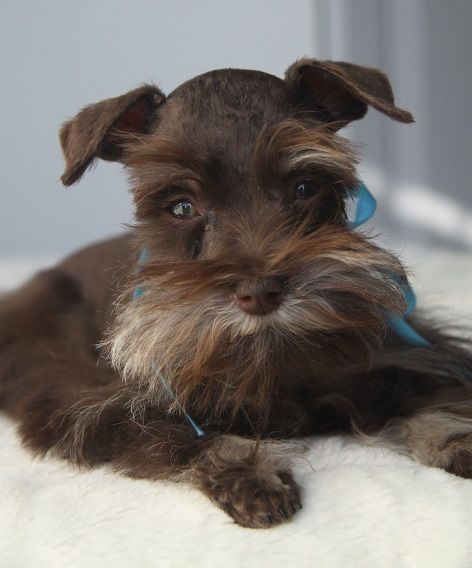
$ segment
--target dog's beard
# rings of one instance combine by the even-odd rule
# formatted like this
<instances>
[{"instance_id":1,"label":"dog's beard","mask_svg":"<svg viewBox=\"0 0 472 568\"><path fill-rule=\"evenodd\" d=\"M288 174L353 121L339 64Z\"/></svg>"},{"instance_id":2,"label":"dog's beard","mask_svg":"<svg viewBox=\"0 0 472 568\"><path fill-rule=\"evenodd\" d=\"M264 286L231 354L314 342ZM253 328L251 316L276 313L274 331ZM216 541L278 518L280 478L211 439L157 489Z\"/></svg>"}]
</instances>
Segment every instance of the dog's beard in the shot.
<instances>
[{"instance_id":1,"label":"dog's beard","mask_svg":"<svg viewBox=\"0 0 472 568\"><path fill-rule=\"evenodd\" d=\"M228 285L238 272L238 261L196 261L150 266L144 270L142 278L143 295L135 301L128 301L133 289L126 291L119 305L115 324L107 343L112 363L121 373L125 381L136 383L151 396L194 412L217 415L222 412L234 413L242 407L253 410L267 408L270 397L279 381L289 381L299 376L328 377L368 368L384 338L387 313L403 313L404 303L401 287L404 277L400 263L391 255L357 236L333 232L325 236L324 251L305 254L312 244L311 237L301 239L270 257L273 264L284 266L291 274L290 287L282 304L275 312L261 316L246 315L232 300Z\"/></svg>"}]
</instances>

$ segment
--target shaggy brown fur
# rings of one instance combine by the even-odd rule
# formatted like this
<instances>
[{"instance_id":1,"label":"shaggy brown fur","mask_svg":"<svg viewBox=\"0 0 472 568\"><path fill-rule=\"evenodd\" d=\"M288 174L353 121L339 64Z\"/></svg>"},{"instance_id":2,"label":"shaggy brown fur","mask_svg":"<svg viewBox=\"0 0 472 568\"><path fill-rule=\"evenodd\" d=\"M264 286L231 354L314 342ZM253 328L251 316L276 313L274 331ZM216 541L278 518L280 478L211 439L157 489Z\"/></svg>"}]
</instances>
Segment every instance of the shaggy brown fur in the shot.
<instances>
[{"instance_id":1,"label":"shaggy brown fur","mask_svg":"<svg viewBox=\"0 0 472 568\"><path fill-rule=\"evenodd\" d=\"M353 432L370 443L385 443L424 462L470 478L472 470L472 358L459 341L439 332L430 324L414 321L432 348L409 347L393 335L386 322L388 313L401 315L405 308L401 289L407 278L398 259L346 225L345 203L356 184L356 150L335 131L364 115L369 105L398 121L412 122L411 114L396 107L388 80L381 72L345 63L302 60L289 67L285 81L256 71L223 70L207 73L180 86L167 99L155 86L143 86L127 94L86 107L60 130L66 163L63 183L75 183L96 158L120 160L129 171L136 208L136 226L127 236L86 248L3 298L0 304L0 403L18 422L22 441L37 453L51 452L79 464L108 464L129 476L150 479L172 479L193 484L244 527L265 527L289 519L300 507L300 491L289 471L296 449L282 439L322 432ZM206 437L198 438L183 415L184 408L205 430ZM146 246L150 255L144 266L138 266L139 253ZM137 286L143 295L132 299Z\"/></svg>"}]
</instances>

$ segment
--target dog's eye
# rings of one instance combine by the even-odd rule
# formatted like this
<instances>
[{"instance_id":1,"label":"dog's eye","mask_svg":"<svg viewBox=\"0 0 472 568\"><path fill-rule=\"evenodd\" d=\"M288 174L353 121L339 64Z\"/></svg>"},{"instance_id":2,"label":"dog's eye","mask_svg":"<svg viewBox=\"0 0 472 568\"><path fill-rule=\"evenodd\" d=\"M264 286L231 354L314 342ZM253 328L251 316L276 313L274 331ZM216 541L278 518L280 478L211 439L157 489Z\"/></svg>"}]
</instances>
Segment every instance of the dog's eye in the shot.
<instances>
[{"instance_id":1,"label":"dog's eye","mask_svg":"<svg viewBox=\"0 0 472 568\"><path fill-rule=\"evenodd\" d=\"M183 201L175 204L171 206L170 210L175 217L184 218L190 218L194 217L198 215L198 213L196 209L192 203L188 201Z\"/></svg>"},{"instance_id":2,"label":"dog's eye","mask_svg":"<svg viewBox=\"0 0 472 568\"><path fill-rule=\"evenodd\" d=\"M294 198L298 200L308 199L314 195L316 190L316 187L314 182L310 180L300 180L295 183L294 190Z\"/></svg>"}]
</instances>

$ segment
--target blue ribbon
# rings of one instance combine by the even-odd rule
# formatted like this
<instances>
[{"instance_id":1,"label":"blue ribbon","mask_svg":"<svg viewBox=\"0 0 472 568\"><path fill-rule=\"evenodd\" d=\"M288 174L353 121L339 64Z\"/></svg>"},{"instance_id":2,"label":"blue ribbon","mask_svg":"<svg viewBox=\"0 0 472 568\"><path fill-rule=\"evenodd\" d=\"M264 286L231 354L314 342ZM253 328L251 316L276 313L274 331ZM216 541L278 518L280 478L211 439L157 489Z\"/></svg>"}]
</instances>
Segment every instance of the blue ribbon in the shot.
<instances>
[{"instance_id":1,"label":"blue ribbon","mask_svg":"<svg viewBox=\"0 0 472 568\"><path fill-rule=\"evenodd\" d=\"M141 267L142 266L146 263L149 258L149 251L148 247L144 247L141 252L138 261L138 272L140 271ZM132 298L133 296L133 300L135 300L139 298L143 295L143 289L141 286L137 286L133 291Z\"/></svg>"},{"instance_id":2,"label":"blue ribbon","mask_svg":"<svg viewBox=\"0 0 472 568\"><path fill-rule=\"evenodd\" d=\"M402 291L405 299L406 309L403 316L399 316L390 314L387 318L389 326L396 335L412 346L425 347L429 347L430 343L422 336L408 323L406 319L414 310L416 306L416 297L410 285L407 282ZM354 191L353 197L357 199L355 214L353 220L348 222L349 228L355 229L370 219L375 213L377 206L376 200L364 184L362 182Z\"/></svg>"},{"instance_id":3,"label":"blue ribbon","mask_svg":"<svg viewBox=\"0 0 472 568\"><path fill-rule=\"evenodd\" d=\"M198 437L204 437L205 433L201 427L196 423L183 407L178 400L175 394L166 380L159 371L158 373L158 377L161 383L170 396L176 403L195 432Z\"/></svg>"},{"instance_id":4,"label":"blue ribbon","mask_svg":"<svg viewBox=\"0 0 472 568\"><path fill-rule=\"evenodd\" d=\"M364 184L362 182L355 190L355 194L353 197L357 198L356 208L355 212L354 219L348 222L349 228L355 229L369 220L375 213L377 208L377 204L376 200Z\"/></svg>"}]
</instances>

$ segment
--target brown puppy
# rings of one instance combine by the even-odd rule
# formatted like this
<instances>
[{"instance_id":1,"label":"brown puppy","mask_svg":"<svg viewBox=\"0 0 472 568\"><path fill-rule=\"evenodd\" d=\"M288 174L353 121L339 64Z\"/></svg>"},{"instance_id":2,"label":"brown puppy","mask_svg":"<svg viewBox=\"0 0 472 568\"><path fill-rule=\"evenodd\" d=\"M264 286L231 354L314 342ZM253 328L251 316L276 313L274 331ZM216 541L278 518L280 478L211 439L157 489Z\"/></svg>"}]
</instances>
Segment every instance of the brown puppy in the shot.
<instances>
[{"instance_id":1,"label":"brown puppy","mask_svg":"<svg viewBox=\"0 0 472 568\"><path fill-rule=\"evenodd\" d=\"M363 117L369 105L397 121L412 122L411 114L396 107L387 78L379 71L345 63L305 59L290 66L284 80L256 71L223 70L207 73L184 84L167 97L151 84L85 108L60 131L66 163L63 184L75 183L96 158L121 161L129 171L136 207L136 226L128 235L81 251L2 299L0 306L0 399L2 407L19 421L22 441L37 453L50 452L80 464L109 464L129 476L152 479L170 478L194 484L244 527L264 527L287 520L300 506L299 490L290 473L290 448L282 439L320 432L346 431L374 437L426 463L468 477L472 476L472 358L459 343L423 323L415 322L432 347L416 347L404 343L390 330L387 317L404 313L404 270L396 258L347 226L344 203L357 184L355 151L336 131L351 121ZM147 259L137 260L144 249Z\"/></svg>"}]
</instances>

